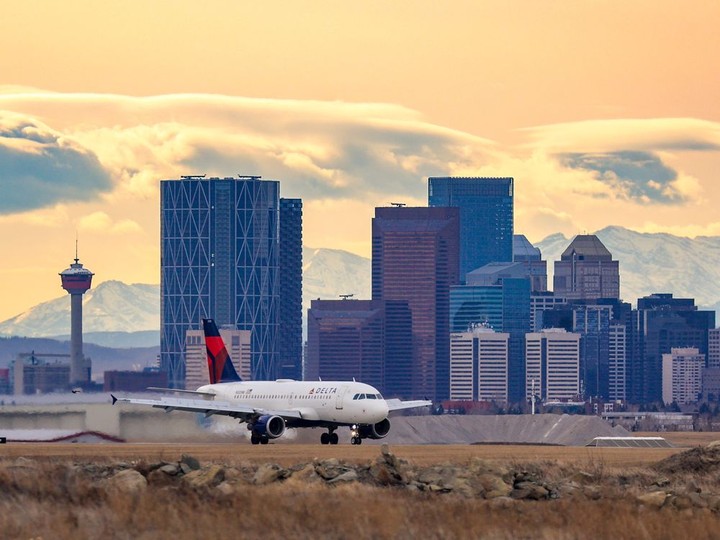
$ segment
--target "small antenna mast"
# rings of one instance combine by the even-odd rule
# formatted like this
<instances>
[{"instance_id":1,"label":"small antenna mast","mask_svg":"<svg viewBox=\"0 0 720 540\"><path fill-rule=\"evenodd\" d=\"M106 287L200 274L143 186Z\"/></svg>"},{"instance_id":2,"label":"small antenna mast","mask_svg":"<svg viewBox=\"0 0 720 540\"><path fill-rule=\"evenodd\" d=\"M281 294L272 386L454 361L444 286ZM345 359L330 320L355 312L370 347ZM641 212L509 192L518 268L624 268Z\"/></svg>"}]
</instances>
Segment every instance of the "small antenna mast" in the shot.
<instances>
[{"instance_id":1,"label":"small antenna mast","mask_svg":"<svg viewBox=\"0 0 720 540\"><path fill-rule=\"evenodd\" d=\"M78 232L76 229L76 241L75 260L74 258L76 265L79 261L78 252Z\"/></svg>"}]
</instances>

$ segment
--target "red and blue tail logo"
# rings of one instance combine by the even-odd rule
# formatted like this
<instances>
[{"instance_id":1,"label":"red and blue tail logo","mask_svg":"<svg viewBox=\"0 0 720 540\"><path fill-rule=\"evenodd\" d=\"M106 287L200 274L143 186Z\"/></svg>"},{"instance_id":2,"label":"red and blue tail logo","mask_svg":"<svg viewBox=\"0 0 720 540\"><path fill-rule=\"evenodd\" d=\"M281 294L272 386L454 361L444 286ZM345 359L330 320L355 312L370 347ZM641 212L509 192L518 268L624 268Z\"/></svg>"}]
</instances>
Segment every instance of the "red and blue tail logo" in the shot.
<instances>
[{"instance_id":1,"label":"red and blue tail logo","mask_svg":"<svg viewBox=\"0 0 720 540\"><path fill-rule=\"evenodd\" d=\"M206 344L208 365L210 380L211 384L230 382L237 382L242 380L236 371L232 361L229 356L225 345L213 319L203 319L203 326Z\"/></svg>"}]
</instances>

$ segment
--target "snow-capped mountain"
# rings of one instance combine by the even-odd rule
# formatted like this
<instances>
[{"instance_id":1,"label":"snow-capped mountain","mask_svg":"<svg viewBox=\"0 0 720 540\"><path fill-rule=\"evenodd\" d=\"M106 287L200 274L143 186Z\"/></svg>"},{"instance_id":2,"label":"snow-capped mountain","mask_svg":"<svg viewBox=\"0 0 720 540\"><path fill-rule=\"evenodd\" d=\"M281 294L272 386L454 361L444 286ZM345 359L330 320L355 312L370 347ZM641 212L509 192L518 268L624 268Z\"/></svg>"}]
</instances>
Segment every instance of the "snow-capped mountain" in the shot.
<instances>
[{"instance_id":1,"label":"snow-capped mountain","mask_svg":"<svg viewBox=\"0 0 720 540\"><path fill-rule=\"evenodd\" d=\"M656 292L671 292L677 297L691 297L696 299L696 304L705 308L720 309L720 237L683 238L667 234L653 234L639 233L619 227L607 227L595 233L620 263L621 296L633 305L638 298ZM160 308L159 285L127 284L116 281L108 281L98 285L84 295L84 331L87 342L93 333L103 333L106 338L112 332L145 332L144 345L153 339L147 332L158 332L160 327ZM312 299L337 299L340 294L353 294L355 299L369 299L371 295L371 259L340 250L305 247L303 251L303 319ZM69 313L70 305L69 294L38 305L0 324L0 334L33 337L68 336L70 326ZM552 283L553 264L572 240L555 233L536 244L548 262L548 284Z\"/></svg>"},{"instance_id":2,"label":"snow-capped mountain","mask_svg":"<svg viewBox=\"0 0 720 540\"><path fill-rule=\"evenodd\" d=\"M90 289L83 297L83 334L102 332L129 332L158 331L160 326L160 298L159 285L137 284L130 285L117 281L106 281ZM10 335L32 337L67 336L70 328L70 298L67 293L63 296L37 305L25 312L0 323L0 335Z\"/></svg>"},{"instance_id":3,"label":"snow-capped mountain","mask_svg":"<svg viewBox=\"0 0 720 540\"><path fill-rule=\"evenodd\" d=\"M720 237L699 237L692 239L664 233L640 233L620 227L610 226L595 233L611 253L614 260L619 260L621 296L625 301L635 304L638 298L654 293L672 293L676 297L694 298L698 306L714 309L720 307ZM551 288L554 261L558 260L572 239L555 233L534 245L542 251L543 259L548 261L548 283Z\"/></svg>"},{"instance_id":4,"label":"snow-capped mountain","mask_svg":"<svg viewBox=\"0 0 720 540\"><path fill-rule=\"evenodd\" d=\"M342 250L330 249L319 249L304 247L303 252L303 311L309 309L311 300L318 299L338 299L340 294L353 294L354 299L371 299L371 260Z\"/></svg>"},{"instance_id":5,"label":"snow-capped mountain","mask_svg":"<svg viewBox=\"0 0 720 540\"><path fill-rule=\"evenodd\" d=\"M111 346L132 341L132 336L112 335L116 333L135 333L139 345L147 346L153 339L152 332L160 332L160 294L159 285L134 284L130 285L115 281L106 281L92 288L83 296L83 332L86 341ZM354 298L370 299L371 268L369 259L342 250L303 248L303 309L308 310L312 298L337 299L339 294L354 294ZM70 297L65 293L62 297L36 305L23 313L0 323L0 335L39 337L69 336L70 322Z\"/></svg>"}]
</instances>

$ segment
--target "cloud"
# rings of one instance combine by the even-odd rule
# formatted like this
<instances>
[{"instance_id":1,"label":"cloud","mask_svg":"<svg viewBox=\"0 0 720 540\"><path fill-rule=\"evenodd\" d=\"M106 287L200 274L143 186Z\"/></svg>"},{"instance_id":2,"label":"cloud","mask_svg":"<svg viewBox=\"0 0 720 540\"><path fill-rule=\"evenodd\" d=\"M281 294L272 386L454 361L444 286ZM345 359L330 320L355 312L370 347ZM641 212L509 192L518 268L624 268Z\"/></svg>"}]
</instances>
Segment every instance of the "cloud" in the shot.
<instances>
[{"instance_id":1,"label":"cloud","mask_svg":"<svg viewBox=\"0 0 720 540\"><path fill-rule=\"evenodd\" d=\"M692 118L658 118L656 119L622 119L592 120L533 127L521 130L531 138L527 146L534 149L541 148L551 153L580 152L592 153L599 152L643 151L720 151L720 123Z\"/></svg>"},{"instance_id":2,"label":"cloud","mask_svg":"<svg viewBox=\"0 0 720 540\"><path fill-rule=\"evenodd\" d=\"M153 227L157 223L143 216L157 209L159 180L192 173L219 176L254 174L281 181L282 196L302 197L310 210L313 202L326 206L356 200L363 205L362 217L347 217L359 237L365 234L362 220L376 207L394 199L423 205L427 197L426 178L433 175L476 176L515 176L517 229L534 238L559 231L569 234L601 228L613 217L613 223L633 228L651 219L679 220L683 207L700 208L705 185L682 169L687 150L708 152L720 149L720 124L696 119L664 119L587 121L535 127L524 131L528 144L508 146L426 121L419 112L393 104L258 99L230 96L193 94L135 97L106 94L69 94L11 90L0 94L0 109L20 119L1 141L4 149L21 150L39 161L52 163L53 155L37 151L44 147L69 149L92 160L102 179L78 193L66 188L62 195L68 203L102 196L103 205L74 208L83 216L100 210L108 216L105 231L119 227L118 216L131 217L138 226ZM99 227L104 221L98 216L82 225ZM676 213L657 214L657 209L677 209ZM696 213L696 219L707 221L706 214ZM53 202L31 201L39 207ZM324 245L321 237L312 242ZM315 228L321 235L322 223ZM127 231L135 226L126 222Z\"/></svg>"},{"instance_id":3,"label":"cloud","mask_svg":"<svg viewBox=\"0 0 720 540\"><path fill-rule=\"evenodd\" d=\"M85 216L79 219L78 225L79 229L86 231L104 233L121 234L142 232L142 227L131 219L122 219L115 222L106 212L98 211Z\"/></svg>"},{"instance_id":4,"label":"cloud","mask_svg":"<svg viewBox=\"0 0 720 540\"><path fill-rule=\"evenodd\" d=\"M0 214L7 214L51 206L60 202L83 200L90 200L111 189L112 185L109 174L103 168L94 154L73 140L37 121L17 114L0 111Z\"/></svg>"},{"instance_id":5,"label":"cloud","mask_svg":"<svg viewBox=\"0 0 720 540\"><path fill-rule=\"evenodd\" d=\"M210 176L256 174L283 181L283 192L312 199L343 199L356 196L385 199L388 195L405 193L418 198L426 192L425 177L435 174L447 174L456 166L472 166L479 161L490 161L495 150L492 141L424 121L418 112L397 105L260 99L227 96L186 94L138 98L125 96L85 94L27 93L0 95L0 107L20 111L31 119L39 116L96 154L103 167L112 175L117 191L126 191L142 196L156 196L158 180L190 173L206 173Z\"/></svg>"},{"instance_id":6,"label":"cloud","mask_svg":"<svg viewBox=\"0 0 720 540\"><path fill-rule=\"evenodd\" d=\"M623 152L597 153L571 153L561 154L557 156L563 166L573 169L579 169L591 172L597 180L610 186L619 196L643 202L676 203L685 201L685 196L675 183L679 174L673 169L665 165L658 156L649 152L625 151Z\"/></svg>"}]
</instances>

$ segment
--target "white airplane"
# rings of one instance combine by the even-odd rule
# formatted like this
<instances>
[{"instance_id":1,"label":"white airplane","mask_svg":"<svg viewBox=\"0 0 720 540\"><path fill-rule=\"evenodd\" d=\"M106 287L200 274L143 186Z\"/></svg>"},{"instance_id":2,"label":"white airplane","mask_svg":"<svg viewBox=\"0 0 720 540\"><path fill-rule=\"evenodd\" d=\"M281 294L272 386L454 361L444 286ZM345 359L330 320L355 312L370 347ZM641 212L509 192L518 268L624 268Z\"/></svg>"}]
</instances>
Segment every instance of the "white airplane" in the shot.
<instances>
[{"instance_id":1,"label":"white airplane","mask_svg":"<svg viewBox=\"0 0 720 540\"><path fill-rule=\"evenodd\" d=\"M336 429L341 426L351 427L351 444L360 445L363 438L382 439L390 432L388 414L394 411L431 405L430 400L402 401L395 399L384 399L378 390L368 384L352 381L298 381L287 379L272 381L242 381L236 371L213 319L203 319L210 383L200 387L196 391L154 388L149 389L190 394L191 398L164 397L159 399L118 398L111 394L113 404L121 402L151 406L170 412L176 410L202 413L207 416L226 415L247 423L247 429L251 431L251 444L267 444L269 440L281 437L287 428L316 427L326 428L320 439L322 444L338 444Z\"/></svg>"}]
</instances>

